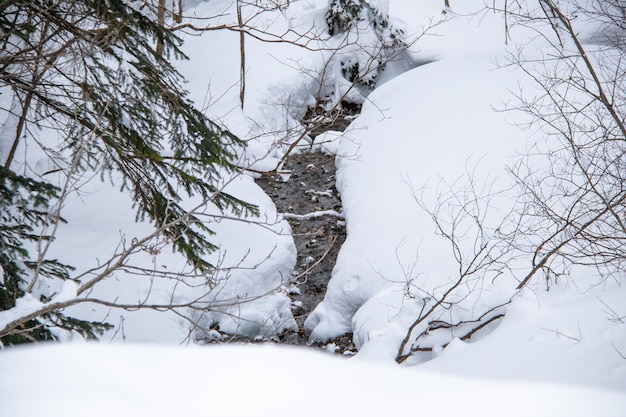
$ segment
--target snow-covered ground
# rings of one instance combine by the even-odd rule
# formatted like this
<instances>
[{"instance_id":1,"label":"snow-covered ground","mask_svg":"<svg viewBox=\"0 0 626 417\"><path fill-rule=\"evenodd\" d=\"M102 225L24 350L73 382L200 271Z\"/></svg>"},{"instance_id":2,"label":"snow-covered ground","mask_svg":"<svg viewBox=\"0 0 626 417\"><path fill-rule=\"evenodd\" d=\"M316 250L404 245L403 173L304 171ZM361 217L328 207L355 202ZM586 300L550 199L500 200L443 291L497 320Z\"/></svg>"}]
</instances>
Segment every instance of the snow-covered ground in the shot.
<instances>
[{"instance_id":1,"label":"snow-covered ground","mask_svg":"<svg viewBox=\"0 0 626 417\"><path fill-rule=\"evenodd\" d=\"M130 346L79 344L22 348L0 353L0 416L138 415L315 415L330 413L341 415L456 414L494 416L621 416L626 408L626 288L614 281L597 286L583 275L545 291L544 285L530 286L514 300L497 329L470 344L453 338L448 347L428 355L429 361L413 367L400 368L392 361L417 307L404 297L408 277L418 285L433 290L453 278L456 266L448 244L435 234L432 219L416 204L412 192L419 191L431 204L444 183L461 186L471 171L477 184L492 183L494 188L506 189L510 182L505 169L536 138L515 126L518 115L493 111L512 98L509 91L526 82L518 72L496 68L506 51L502 18L494 14L470 15L482 6L481 0L452 1L452 10L432 36L424 36L411 48L416 61L433 61L392 78L393 65L381 86L368 97L361 114L331 148L337 153L338 188L342 196L348 231L325 299L306 322L316 339L325 339L352 331L360 350L354 359L344 360L306 350L256 346L190 347L181 348L134 344ZM185 36L185 50L192 59L179 65L195 101L241 137L259 136L250 142L247 158L258 170L275 166L286 146L275 146L276 127L294 123L279 102L301 107L311 103L316 86L302 68L319 68L325 54L283 44L265 44L248 39L246 108L242 113L238 100L238 34L226 31ZM224 221L215 226L224 264L262 265L253 270L235 270L219 295L228 298L272 292L267 297L202 319L219 322L223 330L266 335L294 325L286 295L276 289L291 272L296 255L288 228L251 176L244 175L229 185L235 194L260 206L271 228ZM135 225L129 202L112 186L92 180L86 193L67 203L69 223L61 229L55 252L83 270L116 247L122 230L129 237L141 234L145 225ZM153 312L118 312L88 307L80 311L85 318L107 320L124 328L104 335L103 341L180 343L189 340L189 325L176 316ZM392 0L375 2L389 8L390 18L409 33L417 33L430 19L441 20L442 0ZM268 18L274 30L322 24L327 0L302 0ZM141 284L121 274L100 291L136 298L167 299L170 288ZM510 275L484 287L476 306L506 298L517 283ZM207 16L228 9L232 1L199 2L193 13ZM487 221L497 223L512 202L500 194ZM164 253L157 261L176 268L181 259ZM194 297L193 290L185 290L179 297ZM257 324L243 329L241 323ZM231 315L245 318L238 322Z\"/></svg>"},{"instance_id":2,"label":"snow-covered ground","mask_svg":"<svg viewBox=\"0 0 626 417\"><path fill-rule=\"evenodd\" d=\"M412 278L415 285L431 291L454 277L458 267L448 242L434 233L435 227L430 215L417 206L410 191L415 190L434 208L438 190L446 191L446 183L457 189L472 180L478 188L487 184L494 189L506 189L510 179L505 170L536 138L516 126L518 114L497 112L493 109L512 99L510 91L522 85L532 89L529 80L509 68L498 68L496 63L505 61L506 46L502 40L503 21L500 16L488 13L470 17L470 12L480 7L480 2L466 2L466 10L453 9L460 14L436 29L439 36L425 38L414 46L422 54L437 60L394 78L370 95L361 115L343 136L338 149L338 187L341 193L347 222L348 237L341 250L326 297L306 322L315 338L324 339L352 331L361 356L392 360L418 307L405 297L406 283ZM431 370L442 370L476 376L507 377L587 384L626 389L626 329L620 318L626 313L622 304L626 291L619 283L607 282L597 289L594 277L573 274L571 283L562 283L547 293L542 283L527 289L510 307L499 328L479 342L469 344L456 340L425 366ZM478 308L483 301L495 304L518 284L511 276L500 276L495 282L481 287L481 300L473 301L472 308ZM403 16L421 16L427 9L434 15L436 8L398 1L391 3L390 12ZM507 212L512 195L503 194L492 201L487 222L495 225Z\"/></svg>"},{"instance_id":3,"label":"snow-covered ground","mask_svg":"<svg viewBox=\"0 0 626 417\"><path fill-rule=\"evenodd\" d=\"M626 400L624 393L531 381L473 379L417 369L406 369L352 359L348 360L313 351L262 346L228 346L208 348L191 347L186 349L137 345L123 346L100 345L38 346L1 354L0 407L3 416L20 417L47 416L53 417L116 416L156 417L177 415L198 416L309 416L332 415L352 416L457 415L489 417L512 416L555 417L622 416Z\"/></svg>"}]
</instances>

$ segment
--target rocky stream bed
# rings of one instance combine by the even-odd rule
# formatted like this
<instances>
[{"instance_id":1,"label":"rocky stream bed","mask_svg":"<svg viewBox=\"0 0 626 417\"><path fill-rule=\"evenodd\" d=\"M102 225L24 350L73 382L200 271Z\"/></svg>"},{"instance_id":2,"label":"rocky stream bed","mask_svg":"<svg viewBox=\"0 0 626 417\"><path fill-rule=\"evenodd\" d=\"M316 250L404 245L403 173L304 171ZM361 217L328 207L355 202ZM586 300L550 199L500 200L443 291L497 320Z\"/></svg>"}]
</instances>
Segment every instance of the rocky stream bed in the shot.
<instances>
[{"instance_id":1,"label":"rocky stream bed","mask_svg":"<svg viewBox=\"0 0 626 417\"><path fill-rule=\"evenodd\" d=\"M298 252L296 267L293 274L292 285L299 290L291 294L293 313L299 328L298 332L287 332L279 337L280 343L296 345L308 345L309 334L304 328L304 322L310 313L324 297L336 260L338 252L346 237L345 223L341 214L341 202L335 186L335 156L316 152L307 152L290 155L283 166L283 171L291 172L287 179L279 174L261 177L257 182L274 201L279 212L284 213L291 226L295 244ZM320 347L347 355L355 352L350 334L324 344L314 343L309 346Z\"/></svg>"},{"instance_id":2,"label":"rocky stream bed","mask_svg":"<svg viewBox=\"0 0 626 417\"><path fill-rule=\"evenodd\" d=\"M278 211L284 214L291 227L297 251L297 262L290 281L284 286L290 289L291 306L294 317L298 325L298 332L288 331L276 338L268 339L250 339L240 336L223 334L219 337L204 340L205 343L271 343L307 346L328 351L346 356L350 356L356 353L351 333L323 343L309 341L309 333L304 327L305 319L323 299L336 262L337 255L346 237L346 230L343 218L340 197L335 187L335 156L318 152L303 152L290 155L285 161L280 174L266 174L257 179L257 183L274 201Z\"/></svg>"}]
</instances>

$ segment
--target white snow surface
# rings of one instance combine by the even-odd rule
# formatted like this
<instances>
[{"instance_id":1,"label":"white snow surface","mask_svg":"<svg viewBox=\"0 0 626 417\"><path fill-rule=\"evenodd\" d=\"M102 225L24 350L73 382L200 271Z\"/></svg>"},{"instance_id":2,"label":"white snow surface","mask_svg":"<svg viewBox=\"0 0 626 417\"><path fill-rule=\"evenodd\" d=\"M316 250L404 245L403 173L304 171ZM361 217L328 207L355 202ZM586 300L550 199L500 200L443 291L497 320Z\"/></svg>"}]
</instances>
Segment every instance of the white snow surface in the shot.
<instances>
[{"instance_id":1,"label":"white snow surface","mask_svg":"<svg viewBox=\"0 0 626 417\"><path fill-rule=\"evenodd\" d=\"M137 417L194 416L318 416L327 414L353 416L427 415L499 417L503 415L514 417L586 417L590 415L620 417L626 404L626 393L537 382L500 381L485 379L471 379L413 369L404 369L363 361L339 358L323 353L291 348L236 346L206 348L192 347L182 350L171 347L72 344L65 346L46 346L9 351L0 355L0 411L4 417L78 417L133 416ZM29 363L29 372L24 372L24 363Z\"/></svg>"},{"instance_id":2,"label":"white snow surface","mask_svg":"<svg viewBox=\"0 0 626 417\"><path fill-rule=\"evenodd\" d=\"M176 316L151 311L119 312L91 306L73 308L83 319L108 320L118 327L101 339L139 343L128 346L76 343L9 349L0 353L0 416L216 415L223 416L278 415L386 415L423 414L499 416L622 416L626 407L626 360L625 287L613 281L599 285L580 275L547 291L541 286L530 286L512 304L496 329L471 344L455 339L417 367L397 367L392 360L418 306L403 297L408 274L429 290L445 284L454 276L456 266L448 244L435 234L431 218L417 206L411 190L423 190L426 201L433 203L442 183L457 184L472 172L475 179L503 189L510 183L504 168L536 138L515 126L517 115L493 111L512 98L509 91L526 82L516 71L496 68L506 51L502 21L496 14L469 15L483 5L482 0L452 1L452 11L435 30L437 36L424 36L410 50L415 62L431 62L399 75L404 65L390 65L381 86L367 97L362 113L342 135L327 133L325 151L337 154L337 177L348 233L325 298L306 321L314 339L325 340L351 331L360 350L353 360L340 359L302 349L251 346L195 347L154 346L155 341L175 344L190 340L190 325ZM317 85L304 69L319 70L325 54L281 44L265 44L247 37L247 99L243 112L238 103L238 34L228 31L183 36L190 61L179 63L195 103L238 135L250 141L242 162L259 170L275 168L289 141L277 146L277 129L289 125L297 136L297 119L312 102ZM269 227L225 221L213 225L221 250L213 257L227 265L258 266L234 271L217 295L223 299L267 294L254 302L226 308L201 319L206 323L217 322L223 330L268 337L295 326L286 294L277 290L291 273L295 260L295 249L288 225L249 174L232 179L228 191L260 206ZM127 239L147 233L150 225L135 223L130 201L114 186L94 179L88 182L83 194L66 203L68 224L61 227L52 254L84 271L111 253L124 235ZM408 33L416 33L431 18L440 21L443 1L380 0L377 7L388 8L393 23ZM112 298L168 300L173 289L168 283L142 283L120 272L94 295ZM322 27L327 0L299 0L284 12L267 15L267 24L278 33L289 27ZM234 19L231 0L197 2L191 12L203 17L226 11L214 24ZM518 281L506 275L484 290L478 303L489 303L507 296ZM146 261L184 269L181 257L165 251L155 259L146 255ZM176 296L183 300L203 294L206 288L178 288ZM505 199L494 201L494 222L504 215L510 202ZM71 288L40 288L41 293L69 296ZM33 309L36 301L23 299L18 308ZM14 313L5 312L0 319L7 321Z\"/></svg>"}]
</instances>

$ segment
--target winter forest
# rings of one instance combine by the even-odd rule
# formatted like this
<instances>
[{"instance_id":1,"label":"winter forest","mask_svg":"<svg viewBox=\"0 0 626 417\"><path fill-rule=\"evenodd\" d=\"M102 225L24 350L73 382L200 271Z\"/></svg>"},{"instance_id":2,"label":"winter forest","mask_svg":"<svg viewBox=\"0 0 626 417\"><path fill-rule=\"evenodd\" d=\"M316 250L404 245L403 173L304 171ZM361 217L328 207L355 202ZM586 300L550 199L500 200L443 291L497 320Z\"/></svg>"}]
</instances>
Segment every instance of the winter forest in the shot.
<instances>
[{"instance_id":1,"label":"winter forest","mask_svg":"<svg viewBox=\"0 0 626 417\"><path fill-rule=\"evenodd\" d=\"M622 416L626 409L626 1L613 0L0 0L0 416L208 416L345 415Z\"/></svg>"}]
</instances>

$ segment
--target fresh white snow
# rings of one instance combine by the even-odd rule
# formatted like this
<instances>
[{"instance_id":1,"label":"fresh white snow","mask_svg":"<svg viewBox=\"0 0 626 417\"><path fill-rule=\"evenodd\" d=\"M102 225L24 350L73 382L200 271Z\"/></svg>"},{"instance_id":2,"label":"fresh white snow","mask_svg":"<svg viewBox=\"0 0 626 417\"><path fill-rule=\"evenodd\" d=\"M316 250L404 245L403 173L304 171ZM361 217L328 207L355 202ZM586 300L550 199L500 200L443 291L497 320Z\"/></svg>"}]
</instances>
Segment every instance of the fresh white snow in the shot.
<instances>
[{"instance_id":1,"label":"fresh white snow","mask_svg":"<svg viewBox=\"0 0 626 417\"><path fill-rule=\"evenodd\" d=\"M625 393L538 382L468 378L414 369L406 369L352 359L344 359L304 349L252 346L192 347L184 349L140 345L124 346L74 344L66 346L45 346L4 352L0 357L0 367L3 371L0 383L2 415L14 417L46 416L50 417L117 416L156 417L177 415L196 416L303 416L340 415L350 416L457 415L489 417L511 416L556 417L621 416L626 402Z\"/></svg>"}]
</instances>

